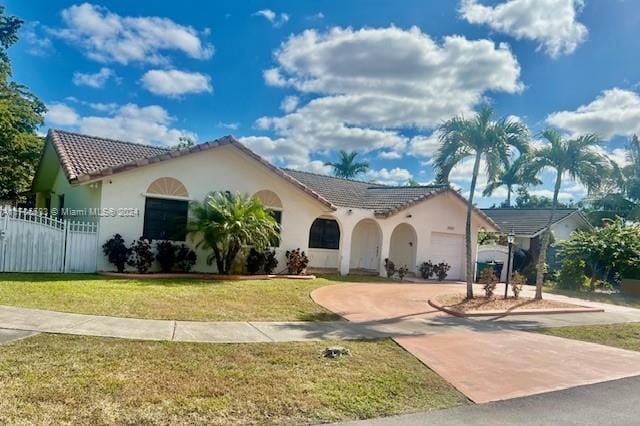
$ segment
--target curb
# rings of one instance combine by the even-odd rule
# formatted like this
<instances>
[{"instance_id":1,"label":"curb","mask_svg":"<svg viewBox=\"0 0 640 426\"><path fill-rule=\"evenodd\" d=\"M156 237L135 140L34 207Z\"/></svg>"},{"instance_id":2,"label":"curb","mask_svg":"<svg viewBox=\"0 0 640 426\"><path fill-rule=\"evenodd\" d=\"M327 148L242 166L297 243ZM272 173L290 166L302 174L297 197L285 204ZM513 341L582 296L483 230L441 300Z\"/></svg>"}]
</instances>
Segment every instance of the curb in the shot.
<instances>
[{"instance_id":1,"label":"curb","mask_svg":"<svg viewBox=\"0 0 640 426\"><path fill-rule=\"evenodd\" d=\"M570 308L548 309L539 309L535 310L529 309L525 310L505 311L474 311L467 313L463 313L450 309L435 302L430 298L427 303L432 307L451 315L462 318L477 317L511 316L516 315L555 314L584 313L606 312L601 308L592 308L586 307Z\"/></svg>"}]
</instances>

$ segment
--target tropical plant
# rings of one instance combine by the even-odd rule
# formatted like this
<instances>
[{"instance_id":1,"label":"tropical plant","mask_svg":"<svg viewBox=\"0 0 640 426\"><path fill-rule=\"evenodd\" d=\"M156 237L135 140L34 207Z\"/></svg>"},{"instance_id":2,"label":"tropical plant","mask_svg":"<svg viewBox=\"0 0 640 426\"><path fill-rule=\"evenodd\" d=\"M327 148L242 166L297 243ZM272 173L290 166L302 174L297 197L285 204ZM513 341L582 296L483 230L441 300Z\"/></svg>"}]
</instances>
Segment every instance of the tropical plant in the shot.
<instances>
[{"instance_id":1,"label":"tropical plant","mask_svg":"<svg viewBox=\"0 0 640 426\"><path fill-rule=\"evenodd\" d=\"M409 271L407 266L405 265L404 265L400 267L396 271L401 282L404 278L408 273Z\"/></svg>"},{"instance_id":2,"label":"tropical plant","mask_svg":"<svg viewBox=\"0 0 640 426\"><path fill-rule=\"evenodd\" d=\"M487 185L483 193L484 196L491 196L498 189L504 186L507 191L507 197L505 203L505 207L511 207L511 197L514 186L518 186L522 187L542 184L542 181L527 167L529 159L529 155L525 154L520 156L508 165L500 170L499 174L491 181Z\"/></svg>"},{"instance_id":3,"label":"tropical plant","mask_svg":"<svg viewBox=\"0 0 640 426\"><path fill-rule=\"evenodd\" d=\"M554 170L556 175L552 205L543 235L537 260L536 275L536 299L542 299L542 286L546 269L545 261L550 238L550 230L555 212L558 207L558 198L562 185L562 179L565 174L574 181L582 183L590 190L597 187L610 168L608 159L600 154L595 150L599 143L598 137L593 134L587 134L571 139L565 139L557 130L547 129L541 134L548 143L534 152L530 164L531 170L537 174L546 169Z\"/></svg>"},{"instance_id":4,"label":"tropical plant","mask_svg":"<svg viewBox=\"0 0 640 426\"><path fill-rule=\"evenodd\" d=\"M131 266L136 268L139 273L145 273L149 271L155 259L154 255L151 248L151 241L141 236L139 239L133 242L130 248L130 256L127 263Z\"/></svg>"},{"instance_id":5,"label":"tropical plant","mask_svg":"<svg viewBox=\"0 0 640 426\"><path fill-rule=\"evenodd\" d=\"M309 260L305 252L298 248L294 250L286 251L285 256L287 260L287 269L289 274L294 275L300 275L304 274L308 265Z\"/></svg>"},{"instance_id":6,"label":"tropical plant","mask_svg":"<svg viewBox=\"0 0 640 426\"><path fill-rule=\"evenodd\" d=\"M196 247L211 250L212 254L207 257L207 263L211 264L215 261L219 273L228 275L241 248L251 246L257 250L264 250L269 247L272 240L278 236L280 226L258 198L242 194L235 194L228 192L213 192L202 202L193 203L191 218L187 226L187 231L191 238L198 240Z\"/></svg>"},{"instance_id":7,"label":"tropical plant","mask_svg":"<svg viewBox=\"0 0 640 426\"><path fill-rule=\"evenodd\" d=\"M640 267L640 225L627 225L620 217L613 221L609 221L603 226L590 231L575 231L569 239L560 244L559 256L564 260L560 275L565 279L570 278L572 274L581 277L586 274L590 280L589 285L591 290L596 289L598 281L607 281L614 284L628 271ZM577 285L573 280L569 280L572 285ZM576 269L581 267L581 271L578 274Z\"/></svg>"},{"instance_id":8,"label":"tropical plant","mask_svg":"<svg viewBox=\"0 0 640 426\"><path fill-rule=\"evenodd\" d=\"M430 261L424 262L418 267L421 277L424 279L430 279L432 275L433 277L434 271L434 267L433 263L429 260Z\"/></svg>"},{"instance_id":9,"label":"tropical plant","mask_svg":"<svg viewBox=\"0 0 640 426\"><path fill-rule=\"evenodd\" d=\"M160 266L161 271L166 273L172 271L174 267L176 260L176 253L178 249L178 246L169 241L161 241L156 244L156 259Z\"/></svg>"},{"instance_id":10,"label":"tropical plant","mask_svg":"<svg viewBox=\"0 0 640 426\"><path fill-rule=\"evenodd\" d=\"M511 283L510 281L512 291L515 299L518 299L521 292L525 283L526 283L526 279L524 276L517 272L516 272L512 275L511 279Z\"/></svg>"},{"instance_id":11,"label":"tropical plant","mask_svg":"<svg viewBox=\"0 0 640 426\"><path fill-rule=\"evenodd\" d=\"M396 272L396 267L394 262L387 258L385 259L384 260L384 265L387 276L387 278L392 278L393 276Z\"/></svg>"},{"instance_id":12,"label":"tropical plant","mask_svg":"<svg viewBox=\"0 0 640 426\"><path fill-rule=\"evenodd\" d=\"M181 244L177 249L175 257L175 266L178 271L185 272L189 272L194 265L195 265L197 260L197 256L195 252L184 244Z\"/></svg>"},{"instance_id":13,"label":"tropical plant","mask_svg":"<svg viewBox=\"0 0 640 426\"><path fill-rule=\"evenodd\" d=\"M6 50L18 41L18 31L24 22L17 17L5 15L5 7L0 5L0 129L0 195L0 199L17 199L19 195L30 188L43 144L43 139L36 134L37 129L43 122L46 109L43 103L24 86L12 80L11 63Z\"/></svg>"},{"instance_id":14,"label":"tropical plant","mask_svg":"<svg viewBox=\"0 0 640 426\"><path fill-rule=\"evenodd\" d=\"M260 252L251 247L246 260L246 268L248 273L253 275L262 272L267 275L271 274L278 264L275 251L269 250L265 252Z\"/></svg>"},{"instance_id":15,"label":"tropical plant","mask_svg":"<svg viewBox=\"0 0 640 426\"><path fill-rule=\"evenodd\" d=\"M486 268L481 271L479 279L479 283L483 285L483 289L487 298L492 298L494 294L495 290L497 286L498 280L493 268Z\"/></svg>"},{"instance_id":16,"label":"tropical plant","mask_svg":"<svg viewBox=\"0 0 640 426\"><path fill-rule=\"evenodd\" d=\"M442 281L445 280L451 267L450 265L444 262L439 263L433 266L433 272L437 277L438 281Z\"/></svg>"},{"instance_id":17,"label":"tropical plant","mask_svg":"<svg viewBox=\"0 0 640 426\"><path fill-rule=\"evenodd\" d=\"M365 161L361 162L354 161L358 153L355 151L349 152L342 150L339 153L339 160L336 162L328 162L324 164L333 168L333 172L335 176L345 178L352 178L369 170L369 163Z\"/></svg>"},{"instance_id":18,"label":"tropical plant","mask_svg":"<svg viewBox=\"0 0 640 426\"><path fill-rule=\"evenodd\" d=\"M492 108L485 106L472 118L468 119L463 116L457 116L445 122L439 126L439 137L441 145L434 159L434 166L437 172L437 181L444 183L448 182L449 175L452 169L469 158L473 158L473 168L467 205L466 226L465 230L466 238L466 266L467 298L473 298L473 269L471 223L471 217L473 209L473 201L482 160L486 165L486 173L490 181L495 181L499 173L501 166L508 164L515 148L522 155L528 153L528 142L529 134L525 125L519 121L505 118L494 120L494 112Z\"/></svg>"},{"instance_id":19,"label":"tropical plant","mask_svg":"<svg viewBox=\"0 0 640 426\"><path fill-rule=\"evenodd\" d=\"M121 274L124 270L131 252L131 250L125 245L125 241L120 234L116 234L102 245L103 253L107 256L109 262L116 266L117 271Z\"/></svg>"}]
</instances>

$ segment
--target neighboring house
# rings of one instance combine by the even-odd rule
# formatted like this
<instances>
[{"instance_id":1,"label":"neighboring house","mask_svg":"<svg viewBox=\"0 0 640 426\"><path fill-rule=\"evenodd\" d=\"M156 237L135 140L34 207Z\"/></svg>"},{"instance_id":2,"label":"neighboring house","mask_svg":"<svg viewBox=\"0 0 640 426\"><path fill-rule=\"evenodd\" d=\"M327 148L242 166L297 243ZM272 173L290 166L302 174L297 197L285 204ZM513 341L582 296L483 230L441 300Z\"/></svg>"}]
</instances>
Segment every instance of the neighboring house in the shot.
<instances>
[{"instance_id":1,"label":"neighboring house","mask_svg":"<svg viewBox=\"0 0 640 426\"><path fill-rule=\"evenodd\" d=\"M272 211L281 225L281 235L277 251L281 269L285 267L284 251L300 247L308 253L311 267L338 270L344 275L354 269L384 273L384 259L388 258L414 272L418 263L428 260L450 263L449 279L463 279L465 275L464 236L466 204L462 196L448 186L393 187L277 168L254 153L230 136L184 149L171 150L50 129L33 186L38 208L61 209L68 219L97 221L100 225L98 239L101 244L118 232L128 243L141 236L156 240L169 239L193 244L182 230L187 221L189 201L202 201L210 191L230 191L256 195ZM494 222L481 211L475 208L472 218L472 235L482 228L491 231L499 230ZM216 267L205 264L206 253L199 253L196 271L213 271ZM98 270L114 269L102 256L98 261Z\"/></svg>"},{"instance_id":2,"label":"neighboring house","mask_svg":"<svg viewBox=\"0 0 640 426\"><path fill-rule=\"evenodd\" d=\"M481 210L499 226L504 234L512 232L515 236L515 246L530 253L531 257L535 259L538 254L542 235L547 225L551 209L515 208L493 208ZM551 231L556 243L567 240L575 230L587 230L593 228L579 209L560 208L555 211L552 220ZM506 248L502 246L498 247L492 246L480 246L477 259L481 261L490 260L498 260L506 263L507 259ZM506 266L501 278L506 279Z\"/></svg>"}]
</instances>

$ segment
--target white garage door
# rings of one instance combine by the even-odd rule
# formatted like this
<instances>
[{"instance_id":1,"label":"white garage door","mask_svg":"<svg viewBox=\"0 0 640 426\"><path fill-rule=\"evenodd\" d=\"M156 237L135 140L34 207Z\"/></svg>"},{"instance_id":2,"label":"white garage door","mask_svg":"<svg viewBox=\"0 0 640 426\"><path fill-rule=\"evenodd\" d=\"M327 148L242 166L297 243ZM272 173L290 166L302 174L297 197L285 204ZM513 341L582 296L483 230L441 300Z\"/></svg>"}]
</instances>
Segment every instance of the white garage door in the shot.
<instances>
[{"instance_id":1,"label":"white garage door","mask_svg":"<svg viewBox=\"0 0 640 426\"><path fill-rule=\"evenodd\" d=\"M461 280L464 275L464 235L440 233L432 232L429 254L430 260L434 263L446 262L452 267L448 274L447 279L456 280Z\"/></svg>"}]
</instances>

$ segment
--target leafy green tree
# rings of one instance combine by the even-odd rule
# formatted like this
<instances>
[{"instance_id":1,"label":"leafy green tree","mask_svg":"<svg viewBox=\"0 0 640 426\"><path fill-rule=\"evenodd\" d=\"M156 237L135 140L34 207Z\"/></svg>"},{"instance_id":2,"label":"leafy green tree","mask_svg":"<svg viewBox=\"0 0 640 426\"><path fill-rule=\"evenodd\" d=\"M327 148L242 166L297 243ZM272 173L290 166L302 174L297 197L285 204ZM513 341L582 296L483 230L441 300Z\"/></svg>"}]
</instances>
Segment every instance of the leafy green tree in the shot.
<instances>
[{"instance_id":1,"label":"leafy green tree","mask_svg":"<svg viewBox=\"0 0 640 426\"><path fill-rule=\"evenodd\" d=\"M192 238L198 239L197 246L213 252L206 260L210 264L215 260L219 274L229 274L237 255L243 247L251 246L260 252L264 251L279 234L279 225L269 211L262 204L259 199L243 194L234 194L226 192L212 192L202 203L198 202L194 203L191 208L192 216L188 224L187 231Z\"/></svg>"},{"instance_id":2,"label":"leafy green tree","mask_svg":"<svg viewBox=\"0 0 640 426\"><path fill-rule=\"evenodd\" d=\"M532 185L541 185L542 181L538 179L528 166L529 159L528 155L522 155L502 169L499 174L494 180L489 182L483 193L484 196L490 196L499 188L504 186L507 190L506 207L511 207L511 197L514 185L522 187Z\"/></svg>"},{"instance_id":3,"label":"leafy green tree","mask_svg":"<svg viewBox=\"0 0 640 426\"><path fill-rule=\"evenodd\" d=\"M468 119L461 115L444 122L439 128L441 146L435 156L434 165L437 175L437 180L442 183L448 182L449 174L454 167L469 158L473 159L474 163L469 195L467 203L466 230L466 264L467 298L473 298L473 272L471 222L474 195L480 170L481 160L485 160L486 168L485 172L491 181L495 180L499 173L501 167L508 163L515 147L521 154L528 152L528 142L529 134L525 125L518 121L504 118L494 120L494 112L492 108L485 106L472 118Z\"/></svg>"},{"instance_id":4,"label":"leafy green tree","mask_svg":"<svg viewBox=\"0 0 640 426\"><path fill-rule=\"evenodd\" d=\"M15 199L22 193L29 189L43 143L42 138L38 137L36 133L37 128L42 124L46 110L44 104L24 86L11 80L11 64L6 50L18 41L18 33L23 21L16 17L6 15L4 6L0 6L0 199Z\"/></svg>"},{"instance_id":5,"label":"leafy green tree","mask_svg":"<svg viewBox=\"0 0 640 426\"><path fill-rule=\"evenodd\" d=\"M622 169L622 173L624 177L624 183L623 187L629 199L640 202L640 141L637 135L634 135L627 147L627 158L630 164Z\"/></svg>"},{"instance_id":6,"label":"leafy green tree","mask_svg":"<svg viewBox=\"0 0 640 426\"><path fill-rule=\"evenodd\" d=\"M333 168L333 172L335 176L345 178L353 178L360 174L369 171L369 163L365 161L361 162L354 161L358 154L355 150L349 153L343 150L342 149L339 153L339 160L336 162L328 162L324 164Z\"/></svg>"},{"instance_id":7,"label":"leafy green tree","mask_svg":"<svg viewBox=\"0 0 640 426\"><path fill-rule=\"evenodd\" d=\"M573 139L564 139L558 131L551 129L546 129L542 135L548 144L533 153L530 167L538 174L547 169L555 171L556 175L553 198L548 220L543 235L537 265L535 299L542 299L542 287L545 270L545 260L550 238L550 230L553 220L553 216L559 205L558 196L562 186L562 179L565 174L574 181L580 182L590 189L596 188L601 182L602 178L610 168L608 159L594 150L599 144L598 136L591 134L584 135Z\"/></svg>"},{"instance_id":8,"label":"leafy green tree","mask_svg":"<svg viewBox=\"0 0 640 426\"><path fill-rule=\"evenodd\" d=\"M412 178L408 178L405 184L405 186L420 186L420 183L416 180Z\"/></svg>"},{"instance_id":9,"label":"leafy green tree","mask_svg":"<svg viewBox=\"0 0 640 426\"><path fill-rule=\"evenodd\" d=\"M515 202L515 207L520 208L535 208L540 209L551 208L553 204L553 199L545 196L539 196L530 194L526 187L520 187L516 190L517 196ZM573 208L577 206L571 202L567 203L563 203L558 200L558 208Z\"/></svg>"},{"instance_id":10,"label":"leafy green tree","mask_svg":"<svg viewBox=\"0 0 640 426\"><path fill-rule=\"evenodd\" d=\"M563 260L563 267L572 269L574 264L585 265L580 274L587 273L590 279L590 289L594 290L598 280L607 281L619 277L632 268L640 268L640 225L626 225L622 217L612 221L607 221L604 226L595 229L591 231L578 231L573 233L570 239L560 243L559 255ZM573 274L568 273L564 276L569 277ZM570 271L575 275L574 271Z\"/></svg>"},{"instance_id":11,"label":"leafy green tree","mask_svg":"<svg viewBox=\"0 0 640 426\"><path fill-rule=\"evenodd\" d=\"M189 148L195 145L195 141L191 138L186 136L183 136L179 137L178 142L177 144L171 146L171 149L182 149Z\"/></svg>"}]
</instances>

